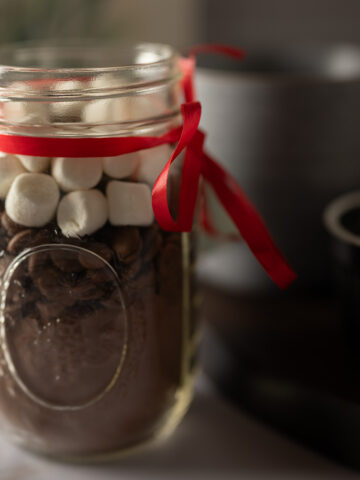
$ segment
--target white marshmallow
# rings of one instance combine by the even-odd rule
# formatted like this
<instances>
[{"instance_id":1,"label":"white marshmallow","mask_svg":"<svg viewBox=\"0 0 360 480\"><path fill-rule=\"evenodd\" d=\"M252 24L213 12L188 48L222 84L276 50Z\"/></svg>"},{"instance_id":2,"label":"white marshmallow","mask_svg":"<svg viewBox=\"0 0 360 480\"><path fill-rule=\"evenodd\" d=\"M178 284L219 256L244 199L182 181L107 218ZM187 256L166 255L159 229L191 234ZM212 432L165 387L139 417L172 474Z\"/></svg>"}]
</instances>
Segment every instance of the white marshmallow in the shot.
<instances>
[{"instance_id":1,"label":"white marshmallow","mask_svg":"<svg viewBox=\"0 0 360 480\"><path fill-rule=\"evenodd\" d=\"M83 118L86 123L96 124L140 121L147 120L152 117L161 115L166 113L166 106L158 94L152 94L145 97L141 96L130 96L104 99L92 101L85 106L83 113ZM118 86L118 82L114 81L114 85L107 80L103 85L100 79L93 84L102 88Z\"/></svg>"},{"instance_id":2,"label":"white marshmallow","mask_svg":"<svg viewBox=\"0 0 360 480\"><path fill-rule=\"evenodd\" d=\"M53 158L51 173L62 190L66 192L78 190L86 190L92 188L97 185L102 177L103 170L102 167L102 158Z\"/></svg>"},{"instance_id":3,"label":"white marshmallow","mask_svg":"<svg viewBox=\"0 0 360 480\"><path fill-rule=\"evenodd\" d=\"M145 96L132 96L128 98L129 103L130 119L132 121L140 121L166 114L166 106L158 94L149 94Z\"/></svg>"},{"instance_id":4,"label":"white marshmallow","mask_svg":"<svg viewBox=\"0 0 360 480\"><path fill-rule=\"evenodd\" d=\"M85 123L95 124L108 124L120 122L129 122L131 117L130 110L130 104L127 98L109 98L107 99L96 100L89 103L84 107L83 114L83 119Z\"/></svg>"},{"instance_id":5,"label":"white marshmallow","mask_svg":"<svg viewBox=\"0 0 360 480\"><path fill-rule=\"evenodd\" d=\"M18 124L43 125L49 123L49 110L46 104L44 103L33 101L13 101L3 103L3 113L4 119L8 122ZM16 82L11 85L11 88L20 92L24 92L25 95L34 88L23 82Z\"/></svg>"},{"instance_id":6,"label":"white marshmallow","mask_svg":"<svg viewBox=\"0 0 360 480\"><path fill-rule=\"evenodd\" d=\"M100 75L98 75L94 78L91 81L91 88L96 90L113 89L118 88L125 84L124 79L120 78L108 73Z\"/></svg>"},{"instance_id":7,"label":"white marshmallow","mask_svg":"<svg viewBox=\"0 0 360 480\"><path fill-rule=\"evenodd\" d=\"M109 210L109 220L111 224L116 226L127 225L147 226L153 222L154 215L153 215L151 191L148 185L129 182L114 181L110 181L107 186L106 190L107 194Z\"/></svg>"},{"instance_id":8,"label":"white marshmallow","mask_svg":"<svg viewBox=\"0 0 360 480\"><path fill-rule=\"evenodd\" d=\"M41 227L49 223L54 216L60 195L59 189L53 178L49 175L41 173L24 173L16 177L12 184L6 198L5 207L6 212L13 221L19 224L30 227Z\"/></svg>"},{"instance_id":9,"label":"white marshmallow","mask_svg":"<svg viewBox=\"0 0 360 480\"><path fill-rule=\"evenodd\" d=\"M80 237L86 235L90 235L104 226L107 220L108 214L108 206L105 196L98 190L94 189L85 191L74 191L64 196L60 202L57 213L57 222L63 234L68 237Z\"/></svg>"},{"instance_id":10,"label":"white marshmallow","mask_svg":"<svg viewBox=\"0 0 360 480\"><path fill-rule=\"evenodd\" d=\"M49 168L50 162L50 158L46 157L27 156L23 155L18 155L18 157L20 161L25 168L27 170L31 172L36 173L43 172Z\"/></svg>"},{"instance_id":11,"label":"white marshmallow","mask_svg":"<svg viewBox=\"0 0 360 480\"><path fill-rule=\"evenodd\" d=\"M109 176L113 178L118 179L129 177L135 172L139 163L139 156L138 152L134 152L114 157L105 157L103 160L103 168L105 173Z\"/></svg>"},{"instance_id":12,"label":"white marshmallow","mask_svg":"<svg viewBox=\"0 0 360 480\"><path fill-rule=\"evenodd\" d=\"M46 107L44 104L37 102L22 102L14 101L12 102L8 102L3 104L3 114L4 118L7 122L17 124L40 125L48 124L49 122L48 112Z\"/></svg>"},{"instance_id":13,"label":"white marshmallow","mask_svg":"<svg viewBox=\"0 0 360 480\"><path fill-rule=\"evenodd\" d=\"M60 93L62 92L66 93L67 92L76 92L83 89L83 82L82 82L78 80L61 80L63 81L58 81L53 85L52 90Z\"/></svg>"},{"instance_id":14,"label":"white marshmallow","mask_svg":"<svg viewBox=\"0 0 360 480\"><path fill-rule=\"evenodd\" d=\"M69 121L69 117L74 118L80 118L82 109L85 103L81 101L76 101L66 100L68 101L57 102L53 102L50 109L51 111L51 115L56 117L57 121L61 120L65 121ZM52 88L58 95L63 94L68 94L71 92L77 93L84 88L83 82L76 80L67 80L65 81L56 82Z\"/></svg>"},{"instance_id":15,"label":"white marshmallow","mask_svg":"<svg viewBox=\"0 0 360 480\"><path fill-rule=\"evenodd\" d=\"M171 157L173 150L168 144L156 147L145 150L139 151L140 159L139 166L135 174L136 180L140 182L146 183L152 188L159 175L169 159Z\"/></svg>"},{"instance_id":16,"label":"white marshmallow","mask_svg":"<svg viewBox=\"0 0 360 480\"><path fill-rule=\"evenodd\" d=\"M8 154L0 153L0 197L1 199L5 198L9 190L11 185L17 176L26 171L20 162L15 156Z\"/></svg>"}]
</instances>

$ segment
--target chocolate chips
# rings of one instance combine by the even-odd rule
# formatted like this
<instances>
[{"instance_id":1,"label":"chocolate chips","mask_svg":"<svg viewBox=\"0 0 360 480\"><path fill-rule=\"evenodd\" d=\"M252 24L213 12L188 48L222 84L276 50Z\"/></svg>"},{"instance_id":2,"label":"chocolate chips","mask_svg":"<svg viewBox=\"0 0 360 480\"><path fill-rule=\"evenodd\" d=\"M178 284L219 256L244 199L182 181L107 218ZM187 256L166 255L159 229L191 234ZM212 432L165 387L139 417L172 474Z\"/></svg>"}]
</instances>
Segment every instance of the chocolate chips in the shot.
<instances>
[{"instance_id":1,"label":"chocolate chips","mask_svg":"<svg viewBox=\"0 0 360 480\"><path fill-rule=\"evenodd\" d=\"M8 236L12 236L17 234L19 232L26 229L27 228L12 221L8 215L4 211L1 215L1 224L2 226L5 230Z\"/></svg>"},{"instance_id":2,"label":"chocolate chips","mask_svg":"<svg viewBox=\"0 0 360 480\"><path fill-rule=\"evenodd\" d=\"M142 256L145 262L149 262L153 260L153 259L158 253L160 249L163 242L163 238L157 223L149 228L145 229L143 236L143 245Z\"/></svg>"},{"instance_id":3,"label":"chocolate chips","mask_svg":"<svg viewBox=\"0 0 360 480\"><path fill-rule=\"evenodd\" d=\"M79 253L78 260L83 267L91 270L95 270L103 268L104 262L100 259L102 259L109 263L113 257L113 253L112 249L105 244L97 242L87 244L87 249L95 253L98 257L89 254Z\"/></svg>"},{"instance_id":4,"label":"chocolate chips","mask_svg":"<svg viewBox=\"0 0 360 480\"><path fill-rule=\"evenodd\" d=\"M62 305L68 306L74 304L76 300L74 297L72 290L72 285L71 276L59 271L59 270L52 266L48 266L36 277L33 280L40 292L47 300L52 302L56 301Z\"/></svg>"},{"instance_id":5,"label":"chocolate chips","mask_svg":"<svg viewBox=\"0 0 360 480\"><path fill-rule=\"evenodd\" d=\"M124 227L122 228L117 228L115 232L112 241L112 246L115 252L117 258L119 262L123 263L128 264L134 261L139 254L142 244L141 235L140 237L139 229L135 227Z\"/></svg>"},{"instance_id":6,"label":"chocolate chips","mask_svg":"<svg viewBox=\"0 0 360 480\"><path fill-rule=\"evenodd\" d=\"M10 240L7 246L8 252L12 255L17 255L27 248L31 248L40 245L45 244L50 242L50 236L48 231L44 230L27 229L19 232L14 235Z\"/></svg>"},{"instance_id":7,"label":"chocolate chips","mask_svg":"<svg viewBox=\"0 0 360 480\"><path fill-rule=\"evenodd\" d=\"M32 246L36 235L33 230L29 229L22 231L18 233L12 238L8 244L7 249L9 253L13 255L17 255L30 246Z\"/></svg>"},{"instance_id":8,"label":"chocolate chips","mask_svg":"<svg viewBox=\"0 0 360 480\"><path fill-rule=\"evenodd\" d=\"M105 227L94 236L80 239L67 239L53 225L42 229L24 228L13 222L3 212L2 223L6 228L5 251L0 266L3 273L12 259L26 249L30 249L26 262L28 279L28 292L23 288L22 295L24 297L36 292L40 299L37 311L46 322L47 312L52 311L58 312L68 308L72 308L85 302L92 302L95 309L110 297L116 285L116 280L110 278L106 265L110 264L115 269L125 296L132 303L151 287L156 292L158 283L153 266L161 264L160 274L167 278L163 270L167 268L166 253L162 252L163 236L157 224L147 228L127 227ZM31 249L41 245L48 245L43 250L31 252ZM14 232L9 239L8 232ZM166 247L165 252L170 248Z\"/></svg>"},{"instance_id":9,"label":"chocolate chips","mask_svg":"<svg viewBox=\"0 0 360 480\"><path fill-rule=\"evenodd\" d=\"M57 268L63 272L70 273L75 273L83 271L84 269L83 265L79 262L79 258L71 251L67 251L63 249L57 249L50 252L50 257L53 263Z\"/></svg>"}]
</instances>

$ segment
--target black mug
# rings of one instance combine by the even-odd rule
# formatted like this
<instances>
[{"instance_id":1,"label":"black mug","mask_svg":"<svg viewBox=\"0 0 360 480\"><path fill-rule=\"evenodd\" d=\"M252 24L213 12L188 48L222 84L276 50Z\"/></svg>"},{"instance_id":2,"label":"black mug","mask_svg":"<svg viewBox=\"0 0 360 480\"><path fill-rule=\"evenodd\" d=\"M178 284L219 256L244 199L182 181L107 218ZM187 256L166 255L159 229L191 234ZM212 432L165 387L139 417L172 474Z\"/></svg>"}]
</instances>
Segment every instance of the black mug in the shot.
<instances>
[{"instance_id":1,"label":"black mug","mask_svg":"<svg viewBox=\"0 0 360 480\"><path fill-rule=\"evenodd\" d=\"M344 325L347 344L352 347L352 352L360 356L360 191L356 191L341 196L337 198L329 204L324 213L324 225L330 235L330 253L332 260L332 266L335 291L339 296L342 304Z\"/></svg>"}]
</instances>

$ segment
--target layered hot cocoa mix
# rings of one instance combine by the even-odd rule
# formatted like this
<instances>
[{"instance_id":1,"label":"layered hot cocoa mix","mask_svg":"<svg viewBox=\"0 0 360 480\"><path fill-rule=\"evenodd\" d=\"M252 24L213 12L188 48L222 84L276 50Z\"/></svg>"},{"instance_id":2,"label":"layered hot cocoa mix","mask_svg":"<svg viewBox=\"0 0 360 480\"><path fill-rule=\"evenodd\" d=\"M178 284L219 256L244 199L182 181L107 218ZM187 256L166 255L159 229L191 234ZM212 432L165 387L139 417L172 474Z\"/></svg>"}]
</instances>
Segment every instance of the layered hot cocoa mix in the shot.
<instances>
[{"instance_id":1,"label":"layered hot cocoa mix","mask_svg":"<svg viewBox=\"0 0 360 480\"><path fill-rule=\"evenodd\" d=\"M88 235L70 235L59 227L59 211L46 226L29 227L16 222L8 215L7 200L1 202L0 251L0 274L2 278L2 318L0 372L0 408L4 426L11 425L9 432L17 442L49 454L77 456L114 452L153 437L167 424L171 415L176 424L176 409L180 396L188 403L186 384L190 381L189 364L194 360L189 338L194 329L189 323L190 317L186 298L189 288L191 261L188 235L162 231L154 220L147 226L112 225L109 221ZM98 184L98 192L105 196L109 179L104 175ZM69 194L60 190L59 205ZM68 219L66 229L78 227L70 225ZM113 216L125 214L117 211Z\"/></svg>"},{"instance_id":2,"label":"layered hot cocoa mix","mask_svg":"<svg viewBox=\"0 0 360 480\"><path fill-rule=\"evenodd\" d=\"M0 426L16 443L37 452L63 458L102 458L170 433L182 418L191 398L194 368L199 337L194 315L193 288L193 235L178 232L189 227L172 226L161 217L161 209L180 226L182 215L177 216L177 205L182 204L179 193L180 179L188 159L186 146L195 133L200 107L194 104L194 125L188 131L185 123L183 74L178 53L171 47L159 44L109 45L72 41L59 44L9 46L1 49L0 108L1 129L0 162ZM161 174L161 196L151 193ZM154 209L160 224L173 232L162 230L155 218Z\"/></svg>"}]
</instances>

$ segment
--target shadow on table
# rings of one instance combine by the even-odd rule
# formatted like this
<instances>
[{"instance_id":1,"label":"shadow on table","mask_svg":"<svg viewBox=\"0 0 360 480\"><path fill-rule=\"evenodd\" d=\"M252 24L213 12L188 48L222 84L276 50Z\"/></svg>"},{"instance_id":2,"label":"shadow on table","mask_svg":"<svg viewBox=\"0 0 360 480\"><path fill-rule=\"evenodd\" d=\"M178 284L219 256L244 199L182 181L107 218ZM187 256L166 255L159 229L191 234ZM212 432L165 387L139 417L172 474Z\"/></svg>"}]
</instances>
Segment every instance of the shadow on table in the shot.
<instances>
[{"instance_id":1,"label":"shadow on table","mask_svg":"<svg viewBox=\"0 0 360 480\"><path fill-rule=\"evenodd\" d=\"M148 478L175 478L182 477L194 478L199 475L211 478L222 478L226 475L242 476L266 474L266 478L282 476L286 477L327 478L353 478L353 474L304 449L260 424L215 395L208 383L203 380L190 411L174 436L161 446L149 449L141 454L123 459L120 464L111 464L105 468L108 473L117 471L122 475L134 475L149 472Z\"/></svg>"}]
</instances>

